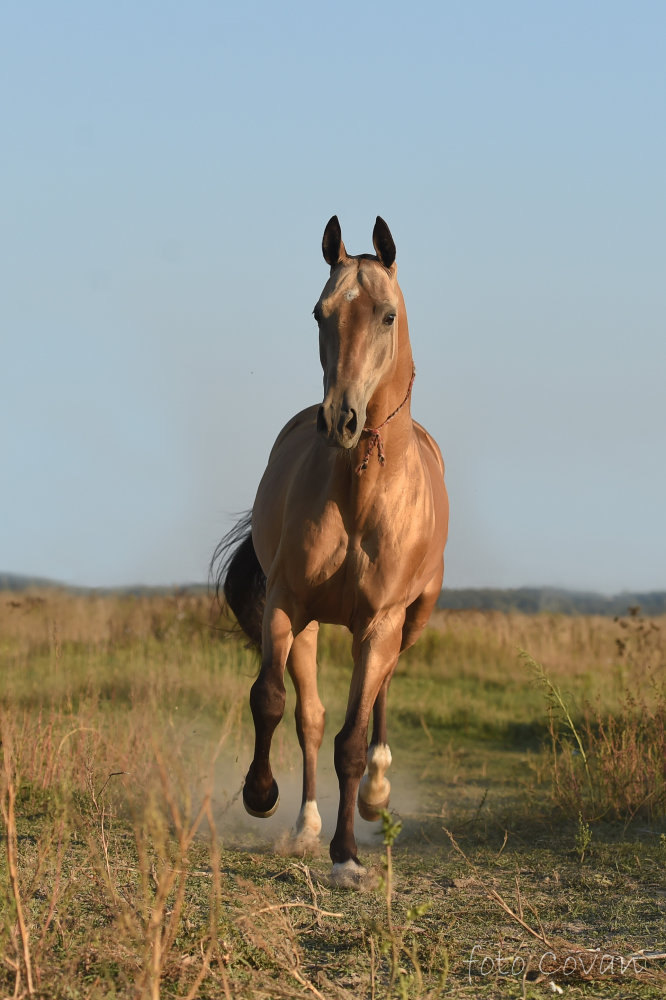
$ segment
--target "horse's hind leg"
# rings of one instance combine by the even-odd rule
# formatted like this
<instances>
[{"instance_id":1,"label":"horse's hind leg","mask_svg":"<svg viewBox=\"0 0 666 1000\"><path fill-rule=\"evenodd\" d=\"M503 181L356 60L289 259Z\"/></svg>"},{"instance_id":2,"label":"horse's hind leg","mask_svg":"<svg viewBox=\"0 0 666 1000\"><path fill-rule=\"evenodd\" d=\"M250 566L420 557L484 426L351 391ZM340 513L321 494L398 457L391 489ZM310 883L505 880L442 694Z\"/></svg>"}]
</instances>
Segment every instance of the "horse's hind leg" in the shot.
<instances>
[{"instance_id":1,"label":"horse's hind leg","mask_svg":"<svg viewBox=\"0 0 666 1000\"><path fill-rule=\"evenodd\" d=\"M392 762L392 756L387 741L386 716L386 706L388 690L395 664L384 681L373 706L373 724L371 741L367 754L367 772L360 781L358 796L358 812L365 821L374 821L378 819L382 810L388 808L391 786L385 775Z\"/></svg>"},{"instance_id":2,"label":"horse's hind leg","mask_svg":"<svg viewBox=\"0 0 666 1000\"><path fill-rule=\"evenodd\" d=\"M272 774L269 757L273 733L283 714L286 695L284 683L284 670L293 640L291 621L283 610L273 605L264 615L262 646L262 664L259 675L250 691L250 704L255 727L255 747L253 760L248 771L243 789L243 799L246 810L253 816L267 817L273 814L277 808L279 800L279 790Z\"/></svg>"},{"instance_id":3,"label":"horse's hind leg","mask_svg":"<svg viewBox=\"0 0 666 1000\"><path fill-rule=\"evenodd\" d=\"M316 802L316 775L318 752L320 748L324 731L325 711L318 694L316 656L318 629L318 622L312 622L295 637L287 663L287 668L293 681L296 693L295 719L298 737L303 756L303 781L301 806L289 848L299 854L317 847L319 842L318 837L321 830L321 821Z\"/></svg>"}]
</instances>

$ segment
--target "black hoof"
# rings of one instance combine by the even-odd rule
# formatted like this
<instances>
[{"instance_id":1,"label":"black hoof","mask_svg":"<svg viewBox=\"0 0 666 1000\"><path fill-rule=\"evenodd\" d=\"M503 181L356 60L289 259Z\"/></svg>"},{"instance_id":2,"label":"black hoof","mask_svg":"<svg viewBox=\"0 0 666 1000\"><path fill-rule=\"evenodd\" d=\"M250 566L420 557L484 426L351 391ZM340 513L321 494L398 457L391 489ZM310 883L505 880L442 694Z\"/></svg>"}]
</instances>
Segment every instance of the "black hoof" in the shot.
<instances>
[{"instance_id":1,"label":"black hoof","mask_svg":"<svg viewBox=\"0 0 666 1000\"><path fill-rule=\"evenodd\" d=\"M273 780L269 795L262 799L252 795L247 785L243 785L243 802L246 812L255 817L262 818L267 818L274 814L278 807L279 803L279 791L277 783Z\"/></svg>"}]
</instances>

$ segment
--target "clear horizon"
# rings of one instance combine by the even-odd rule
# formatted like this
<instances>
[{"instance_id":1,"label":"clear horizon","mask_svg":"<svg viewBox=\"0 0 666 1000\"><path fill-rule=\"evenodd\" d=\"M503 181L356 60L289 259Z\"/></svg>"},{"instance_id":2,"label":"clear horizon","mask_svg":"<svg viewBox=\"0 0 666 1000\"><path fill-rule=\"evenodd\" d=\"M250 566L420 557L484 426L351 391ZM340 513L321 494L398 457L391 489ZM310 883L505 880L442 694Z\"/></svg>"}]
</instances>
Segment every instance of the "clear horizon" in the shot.
<instances>
[{"instance_id":1,"label":"clear horizon","mask_svg":"<svg viewBox=\"0 0 666 1000\"><path fill-rule=\"evenodd\" d=\"M608 594L666 589L666 465L663 460L666 419L666 134L660 123L666 103L666 7L653 2L592 4L511 2L340 4L333 11L301 2L230 9L215 2L93 5L74 0L59 8L39 0L29 5L11 2L0 11L3 153L0 456L3 492L0 563L3 572L54 578L72 586L161 585L205 577L211 553L237 512L250 507L273 440L290 415L322 397L313 307L328 273L319 248L327 218L337 213L349 252L369 252L375 215L384 216L393 233L417 371L411 412L434 434L444 454L452 511L445 588L549 586Z\"/></svg>"}]
</instances>

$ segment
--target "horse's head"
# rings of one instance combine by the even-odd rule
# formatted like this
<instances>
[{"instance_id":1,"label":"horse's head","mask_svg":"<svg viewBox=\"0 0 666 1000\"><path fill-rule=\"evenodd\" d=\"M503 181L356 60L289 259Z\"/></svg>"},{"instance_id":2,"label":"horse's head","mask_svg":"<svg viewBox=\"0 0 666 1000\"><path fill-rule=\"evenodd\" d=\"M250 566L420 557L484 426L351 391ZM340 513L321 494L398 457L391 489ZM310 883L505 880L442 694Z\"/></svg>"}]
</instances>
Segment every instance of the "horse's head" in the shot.
<instances>
[{"instance_id":1,"label":"horse's head","mask_svg":"<svg viewBox=\"0 0 666 1000\"><path fill-rule=\"evenodd\" d=\"M387 224L378 216L373 233L373 244L377 255L348 256L342 241L339 221L334 215L327 224L322 241L323 256L331 268L331 274L314 309L314 315L319 327L320 358L324 374L324 400L318 411L317 430L331 446L352 449L357 445L365 425L368 404L380 383L396 369L399 317L406 323L403 298L397 282L396 249Z\"/></svg>"}]
</instances>

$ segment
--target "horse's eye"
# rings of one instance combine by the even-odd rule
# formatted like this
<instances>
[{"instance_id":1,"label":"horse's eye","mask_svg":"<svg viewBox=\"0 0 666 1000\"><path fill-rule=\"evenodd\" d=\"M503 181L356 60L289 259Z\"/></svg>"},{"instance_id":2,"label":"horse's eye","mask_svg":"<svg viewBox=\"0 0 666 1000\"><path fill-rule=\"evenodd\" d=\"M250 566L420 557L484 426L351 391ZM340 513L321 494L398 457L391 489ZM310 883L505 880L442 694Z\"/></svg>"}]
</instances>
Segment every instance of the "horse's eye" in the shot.
<instances>
[{"instance_id":1,"label":"horse's eye","mask_svg":"<svg viewBox=\"0 0 666 1000\"><path fill-rule=\"evenodd\" d=\"M388 326L392 325L395 319L395 313L388 313L384 318L383 323Z\"/></svg>"}]
</instances>

